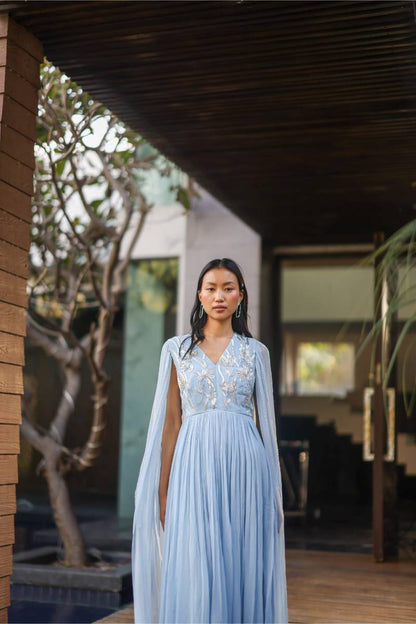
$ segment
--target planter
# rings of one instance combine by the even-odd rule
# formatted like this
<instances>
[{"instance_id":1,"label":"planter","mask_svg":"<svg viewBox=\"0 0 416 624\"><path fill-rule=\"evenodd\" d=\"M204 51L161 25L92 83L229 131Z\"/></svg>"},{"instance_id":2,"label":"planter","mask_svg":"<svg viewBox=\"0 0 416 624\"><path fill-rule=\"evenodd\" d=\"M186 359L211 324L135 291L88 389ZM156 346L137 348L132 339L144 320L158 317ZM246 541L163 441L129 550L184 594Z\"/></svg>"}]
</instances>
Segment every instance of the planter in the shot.
<instances>
[{"instance_id":1,"label":"planter","mask_svg":"<svg viewBox=\"0 0 416 624\"><path fill-rule=\"evenodd\" d=\"M11 594L12 600L63 603L116 608L123 604L132 600L132 582L130 553L105 551L100 551L101 559L112 569L83 568L65 567L57 562L58 548L47 546L16 554L13 559L13 572L11 578Z\"/></svg>"}]
</instances>

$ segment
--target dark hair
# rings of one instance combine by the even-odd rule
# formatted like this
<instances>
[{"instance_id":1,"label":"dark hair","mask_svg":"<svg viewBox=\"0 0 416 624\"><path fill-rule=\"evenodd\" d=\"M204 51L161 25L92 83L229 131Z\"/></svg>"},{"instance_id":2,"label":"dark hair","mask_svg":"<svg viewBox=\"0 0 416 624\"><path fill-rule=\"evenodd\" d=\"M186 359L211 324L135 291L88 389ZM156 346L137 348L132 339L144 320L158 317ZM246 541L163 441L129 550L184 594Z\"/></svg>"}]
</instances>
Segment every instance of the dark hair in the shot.
<instances>
[{"instance_id":1,"label":"dark hair","mask_svg":"<svg viewBox=\"0 0 416 624\"><path fill-rule=\"evenodd\" d=\"M206 264L199 275L195 300L190 317L191 331L191 343L183 357L193 349L194 345L203 340L204 336L203 329L207 320L207 313L204 311L201 317L199 316L201 303L197 294L201 289L204 276L209 270L216 268L224 268L232 272L236 277L238 282L239 288L243 293L243 298L241 302L241 314L237 319L233 313L232 320L232 327L235 332L245 336L252 337L247 322L248 296L241 269L236 262L228 258L223 258L212 260ZM185 342L186 338L181 345Z\"/></svg>"}]
</instances>

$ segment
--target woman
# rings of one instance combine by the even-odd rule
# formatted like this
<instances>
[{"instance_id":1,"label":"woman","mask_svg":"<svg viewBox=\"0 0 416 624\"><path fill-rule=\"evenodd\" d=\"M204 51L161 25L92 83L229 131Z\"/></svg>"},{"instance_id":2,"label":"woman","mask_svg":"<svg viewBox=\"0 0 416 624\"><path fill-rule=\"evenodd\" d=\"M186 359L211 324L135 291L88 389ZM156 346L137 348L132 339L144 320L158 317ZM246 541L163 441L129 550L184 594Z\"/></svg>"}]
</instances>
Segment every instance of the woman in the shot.
<instances>
[{"instance_id":1,"label":"woman","mask_svg":"<svg viewBox=\"0 0 416 624\"><path fill-rule=\"evenodd\" d=\"M247 294L240 268L230 258L214 259L204 267L199 277L195 302L191 316L191 333L169 339L163 344L157 384L144 455L136 488L133 527L132 558L135 622L194 623L264 622L287 623L287 601L281 478L277 442L269 352L263 344L252 337L247 326Z\"/></svg>"}]
</instances>

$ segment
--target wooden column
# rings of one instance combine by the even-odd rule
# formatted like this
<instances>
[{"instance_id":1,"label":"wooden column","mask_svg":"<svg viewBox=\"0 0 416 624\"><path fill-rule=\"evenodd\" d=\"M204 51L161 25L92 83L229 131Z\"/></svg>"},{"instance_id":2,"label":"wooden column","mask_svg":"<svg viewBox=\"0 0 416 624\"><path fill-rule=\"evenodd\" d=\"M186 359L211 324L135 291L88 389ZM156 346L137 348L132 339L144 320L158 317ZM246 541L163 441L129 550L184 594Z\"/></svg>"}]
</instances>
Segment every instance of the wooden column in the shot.
<instances>
[{"instance_id":1,"label":"wooden column","mask_svg":"<svg viewBox=\"0 0 416 624\"><path fill-rule=\"evenodd\" d=\"M387 416L383 397L382 382L382 355L384 351L387 368L390 355L394 346L394 327L388 323L377 336L374 366L373 422L374 432L373 491L372 511L373 529L373 553L375 561L381 562L388 558L396 558L398 554L398 522L397 499L397 480L396 461L390 462L385 461L384 457L387 449ZM385 306L389 305L391 296L391 281L397 279L395 275L382 273L381 263L382 259L378 257L375 264L375 320L379 321L385 316ZM374 240L376 249L384 243L384 237L382 233L375 233ZM395 369L387 385L395 387ZM380 303L383 297L382 290L384 288L384 303Z\"/></svg>"},{"instance_id":2,"label":"wooden column","mask_svg":"<svg viewBox=\"0 0 416 624\"><path fill-rule=\"evenodd\" d=\"M31 199L33 186L34 148L39 81L39 65L42 59L42 46L34 36L11 20L8 15L0 15L0 622L7 622L7 608L10 602L9 576L12 571L12 545L14 541L15 485L18 479L19 428L21 420L21 396L23 392L24 339L25 331L26 284L28 273L28 262L27 257L30 241Z\"/></svg>"},{"instance_id":3,"label":"wooden column","mask_svg":"<svg viewBox=\"0 0 416 624\"><path fill-rule=\"evenodd\" d=\"M260 332L259 339L263 341L269 348L271 361L273 380L276 417L277 421L279 420L281 399L280 394L280 377L282 361L283 345L283 337L281 317L281 283L282 265L280 257L276 256L272 247L263 242L262 247L261 273L260 290ZM280 432L278 427L277 432L279 437Z\"/></svg>"}]
</instances>

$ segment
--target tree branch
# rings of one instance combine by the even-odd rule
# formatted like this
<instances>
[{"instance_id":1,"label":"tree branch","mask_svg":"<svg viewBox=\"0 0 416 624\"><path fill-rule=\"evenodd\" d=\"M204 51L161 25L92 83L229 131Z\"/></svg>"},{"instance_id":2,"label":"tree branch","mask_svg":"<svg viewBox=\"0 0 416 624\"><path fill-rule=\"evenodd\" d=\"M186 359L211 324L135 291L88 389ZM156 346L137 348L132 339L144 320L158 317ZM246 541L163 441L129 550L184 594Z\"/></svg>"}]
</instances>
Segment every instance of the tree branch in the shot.
<instances>
[{"instance_id":1,"label":"tree branch","mask_svg":"<svg viewBox=\"0 0 416 624\"><path fill-rule=\"evenodd\" d=\"M85 210L91 220L96 226L101 231L109 237L113 237L115 232L114 228L107 227L103 221L94 213L86 199L83 190L82 185L78 177L74 163L71 154L69 160L73 176L80 199Z\"/></svg>"},{"instance_id":2,"label":"tree branch","mask_svg":"<svg viewBox=\"0 0 416 624\"><path fill-rule=\"evenodd\" d=\"M44 352L60 362L66 366L70 364L72 359L72 351L69 347L65 348L55 340L52 340L45 334L50 333L34 321L30 314L26 314L27 325L27 334L32 343L42 348Z\"/></svg>"}]
</instances>

